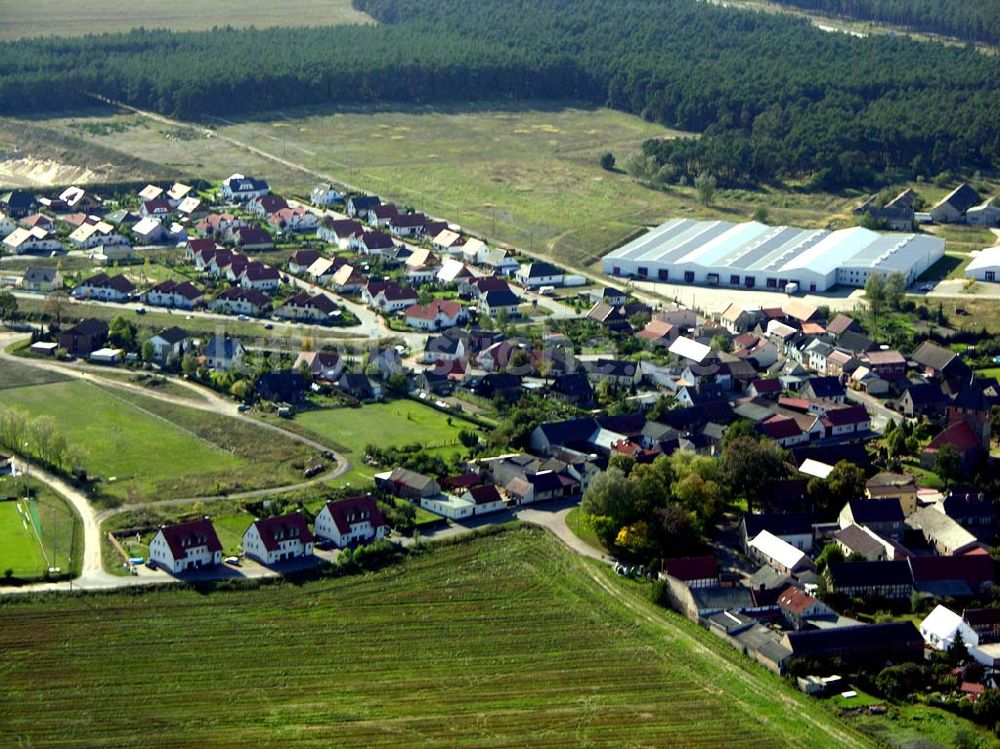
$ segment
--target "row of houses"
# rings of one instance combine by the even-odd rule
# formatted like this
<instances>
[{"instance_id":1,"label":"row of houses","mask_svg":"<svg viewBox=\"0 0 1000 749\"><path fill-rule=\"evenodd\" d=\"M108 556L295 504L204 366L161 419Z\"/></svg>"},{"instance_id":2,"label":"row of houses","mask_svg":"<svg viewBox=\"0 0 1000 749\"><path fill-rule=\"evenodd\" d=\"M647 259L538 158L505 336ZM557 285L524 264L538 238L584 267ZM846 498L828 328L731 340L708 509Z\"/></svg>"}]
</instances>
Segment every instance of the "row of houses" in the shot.
<instances>
[{"instance_id":1,"label":"row of houses","mask_svg":"<svg viewBox=\"0 0 1000 749\"><path fill-rule=\"evenodd\" d=\"M311 531L302 512L253 520L242 536L243 555L269 566L312 557L316 543L328 542L339 548L348 548L382 539L388 535L389 529L372 494L327 502L316 516ZM148 545L148 558L151 564L176 575L216 567L222 563L223 548L211 520L203 519L160 527Z\"/></svg>"}]
</instances>

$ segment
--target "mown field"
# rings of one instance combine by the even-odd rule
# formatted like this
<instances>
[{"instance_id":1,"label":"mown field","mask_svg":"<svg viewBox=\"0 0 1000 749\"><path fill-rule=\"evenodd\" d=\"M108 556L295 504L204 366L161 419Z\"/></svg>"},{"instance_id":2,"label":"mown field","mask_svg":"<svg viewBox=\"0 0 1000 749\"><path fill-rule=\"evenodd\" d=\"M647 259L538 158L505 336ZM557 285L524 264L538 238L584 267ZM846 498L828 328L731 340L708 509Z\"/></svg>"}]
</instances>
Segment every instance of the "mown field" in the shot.
<instances>
[{"instance_id":1,"label":"mown field","mask_svg":"<svg viewBox=\"0 0 1000 749\"><path fill-rule=\"evenodd\" d=\"M63 382L69 379L67 376L55 371L33 367L23 366L7 360L0 360L0 390L7 390L29 386Z\"/></svg>"},{"instance_id":2,"label":"mown field","mask_svg":"<svg viewBox=\"0 0 1000 749\"><path fill-rule=\"evenodd\" d=\"M0 514L0 575L14 577L22 580L43 578L48 567L58 567L64 572L78 572L82 547L82 528L69 504L43 484L29 478L28 485L33 497L38 526L37 530L31 525L29 504L24 499L25 492L24 477L0 476L0 501ZM14 502L8 498L17 498Z\"/></svg>"},{"instance_id":3,"label":"mown field","mask_svg":"<svg viewBox=\"0 0 1000 749\"><path fill-rule=\"evenodd\" d=\"M209 4L192 0L176 0L170 3L137 3L126 0L102 0L85 3L71 3L42 0L26 3L9 0L0 0L0 40L47 35L74 36L131 30L140 26L148 29L161 28L182 31L210 29L215 26L245 27L253 25L259 28L278 26L322 26L355 23L373 23L370 17L355 10L349 0L293 0L279 4L239 0L213 0Z\"/></svg>"},{"instance_id":4,"label":"mown field","mask_svg":"<svg viewBox=\"0 0 1000 749\"><path fill-rule=\"evenodd\" d=\"M53 416L69 440L80 447L88 473L103 478L98 494L107 501L145 501L210 495L300 482L302 474L290 464L310 458L310 449L235 419L80 380L44 385L5 390L4 403L32 414Z\"/></svg>"},{"instance_id":5,"label":"mown field","mask_svg":"<svg viewBox=\"0 0 1000 749\"><path fill-rule=\"evenodd\" d=\"M439 548L381 572L296 586L288 584L251 591L206 594L180 590L0 603L0 649L4 654L4 677L0 682L5 737L14 745L81 747L95 745L197 747L248 746L353 747L484 746L613 747L634 746L810 748L870 746L866 740L836 721L829 711L795 692L691 624L653 606L606 571L575 556L541 531L519 529ZM178 652L197 642L196 659Z\"/></svg>"}]
</instances>

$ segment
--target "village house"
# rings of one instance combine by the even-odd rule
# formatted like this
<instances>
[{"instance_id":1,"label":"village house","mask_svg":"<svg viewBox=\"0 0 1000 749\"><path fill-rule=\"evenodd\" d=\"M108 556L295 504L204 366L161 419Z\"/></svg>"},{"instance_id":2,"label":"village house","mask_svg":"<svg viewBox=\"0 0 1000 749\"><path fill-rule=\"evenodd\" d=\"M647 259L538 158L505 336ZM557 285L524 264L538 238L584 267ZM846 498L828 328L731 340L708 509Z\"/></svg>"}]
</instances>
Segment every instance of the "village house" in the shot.
<instances>
[{"instance_id":1,"label":"village house","mask_svg":"<svg viewBox=\"0 0 1000 749\"><path fill-rule=\"evenodd\" d=\"M368 224L377 228L388 228L392 220L399 214L397 207L391 203L382 203L372 207L367 212L364 217Z\"/></svg>"},{"instance_id":2,"label":"village house","mask_svg":"<svg viewBox=\"0 0 1000 749\"><path fill-rule=\"evenodd\" d=\"M923 658L923 639L912 622L906 621L823 629L807 630L785 633L782 643L792 651L793 658L811 661L832 662L836 661L851 669L869 668L878 671L888 663L921 662Z\"/></svg>"},{"instance_id":3,"label":"village house","mask_svg":"<svg viewBox=\"0 0 1000 749\"><path fill-rule=\"evenodd\" d=\"M365 231L356 236L348 242L349 247L354 250L368 256L380 257L388 255L397 249L395 243L389 235L377 230Z\"/></svg>"},{"instance_id":4,"label":"village house","mask_svg":"<svg viewBox=\"0 0 1000 749\"><path fill-rule=\"evenodd\" d=\"M839 514L838 521L841 529L853 524L867 528L880 537L890 539L899 539L904 531L904 516L900 502L897 498L879 499L869 499L859 498L849 500L844 506Z\"/></svg>"},{"instance_id":5,"label":"village house","mask_svg":"<svg viewBox=\"0 0 1000 749\"><path fill-rule=\"evenodd\" d=\"M844 555L845 559L855 555L867 561L880 561L894 558L895 554L890 555L891 546L865 527L852 524L834 533L833 541Z\"/></svg>"},{"instance_id":6,"label":"village house","mask_svg":"<svg viewBox=\"0 0 1000 749\"><path fill-rule=\"evenodd\" d=\"M204 294L190 281L179 282L172 280L167 280L155 286L143 293L142 297L147 305L189 310L193 309L201 303Z\"/></svg>"},{"instance_id":7,"label":"village house","mask_svg":"<svg viewBox=\"0 0 1000 749\"><path fill-rule=\"evenodd\" d=\"M970 368L956 352L928 340L924 342L910 355L910 359L918 365L920 372L930 377L942 379L948 382L953 383L963 380L971 374Z\"/></svg>"},{"instance_id":8,"label":"village house","mask_svg":"<svg viewBox=\"0 0 1000 749\"><path fill-rule=\"evenodd\" d=\"M857 561L853 562L832 562L828 565L827 574L829 591L846 597L867 599L882 598L893 600L901 600L909 598L913 590L912 575L907 561Z\"/></svg>"},{"instance_id":9,"label":"village house","mask_svg":"<svg viewBox=\"0 0 1000 749\"><path fill-rule=\"evenodd\" d=\"M350 219L337 219L328 216L323 219L317 230L317 238L336 245L342 249L347 249L350 241L364 233L364 228L360 222Z\"/></svg>"},{"instance_id":10,"label":"village house","mask_svg":"<svg viewBox=\"0 0 1000 749\"><path fill-rule=\"evenodd\" d=\"M244 220L231 213L211 213L202 219L196 224L197 231L208 237L217 237L222 238L230 235L232 231L247 225Z\"/></svg>"},{"instance_id":11,"label":"village house","mask_svg":"<svg viewBox=\"0 0 1000 749\"><path fill-rule=\"evenodd\" d=\"M977 634L964 620L962 616L942 605L938 605L921 621L919 630L927 646L938 651L946 652L952 649L956 640L960 637L967 647L976 647L980 642Z\"/></svg>"},{"instance_id":12,"label":"village house","mask_svg":"<svg viewBox=\"0 0 1000 749\"><path fill-rule=\"evenodd\" d=\"M63 276L59 269L54 266L43 267L39 266L28 266L18 283L19 287L27 291L43 292L47 293L63 287Z\"/></svg>"},{"instance_id":13,"label":"village house","mask_svg":"<svg viewBox=\"0 0 1000 749\"><path fill-rule=\"evenodd\" d=\"M218 335L214 335L205 345L202 350L205 368L215 371L229 371L242 365L244 358L245 351L241 342L237 339Z\"/></svg>"},{"instance_id":14,"label":"village house","mask_svg":"<svg viewBox=\"0 0 1000 749\"><path fill-rule=\"evenodd\" d=\"M506 508L506 503L500 494L495 485L490 484L471 487L464 492L461 497L462 500L473 504L474 508L474 514L477 516L505 510Z\"/></svg>"},{"instance_id":15,"label":"village house","mask_svg":"<svg viewBox=\"0 0 1000 749\"><path fill-rule=\"evenodd\" d=\"M363 218L367 216L369 210L381 204L380 198L376 196L359 195L348 198L346 202L346 211L347 215L353 218Z\"/></svg>"},{"instance_id":16,"label":"village house","mask_svg":"<svg viewBox=\"0 0 1000 749\"><path fill-rule=\"evenodd\" d=\"M278 403L295 404L305 399L306 381L302 373L291 369L259 373L254 381L254 392L263 400Z\"/></svg>"},{"instance_id":17,"label":"village house","mask_svg":"<svg viewBox=\"0 0 1000 749\"><path fill-rule=\"evenodd\" d=\"M689 588L707 588L717 586L720 580L717 560L712 554L702 556L665 559L661 575L666 575L681 582Z\"/></svg>"},{"instance_id":18,"label":"village house","mask_svg":"<svg viewBox=\"0 0 1000 749\"><path fill-rule=\"evenodd\" d=\"M111 277L104 273L99 273L77 286L72 293L73 297L83 299L91 299L109 302L125 302L129 300L136 290L134 285L122 274Z\"/></svg>"},{"instance_id":19,"label":"village house","mask_svg":"<svg viewBox=\"0 0 1000 749\"><path fill-rule=\"evenodd\" d=\"M140 206L140 217L145 218L151 217L161 221L168 219L173 214L173 207L169 201L165 199L158 198L143 201Z\"/></svg>"},{"instance_id":20,"label":"village house","mask_svg":"<svg viewBox=\"0 0 1000 749\"><path fill-rule=\"evenodd\" d=\"M70 242L79 249L92 249L103 246L128 246L128 240L121 234L115 231L112 225L104 221L99 221L95 223L84 223L69 235Z\"/></svg>"},{"instance_id":21,"label":"village house","mask_svg":"<svg viewBox=\"0 0 1000 749\"><path fill-rule=\"evenodd\" d=\"M330 297L323 293L310 294L309 291L304 290L290 299L286 303L275 310L275 315L284 319L322 323L329 322L334 314L339 312L338 306Z\"/></svg>"},{"instance_id":22,"label":"village house","mask_svg":"<svg viewBox=\"0 0 1000 749\"><path fill-rule=\"evenodd\" d=\"M100 348L107 342L109 331L107 323L102 320L88 318L63 331L59 335L59 347L63 349L69 354L75 356L86 356Z\"/></svg>"},{"instance_id":23,"label":"village house","mask_svg":"<svg viewBox=\"0 0 1000 749\"><path fill-rule=\"evenodd\" d=\"M497 318L501 313L510 318L521 316L519 311L521 300L510 289L488 291L480 297L477 305L480 312L492 318Z\"/></svg>"},{"instance_id":24,"label":"village house","mask_svg":"<svg viewBox=\"0 0 1000 749\"><path fill-rule=\"evenodd\" d=\"M255 226L245 226L232 230L229 235L230 241L243 250L269 250L274 248L274 241L270 234L262 228Z\"/></svg>"},{"instance_id":25,"label":"village house","mask_svg":"<svg viewBox=\"0 0 1000 749\"><path fill-rule=\"evenodd\" d=\"M316 517L314 526L316 537L330 541L337 547L342 548L382 539L388 534L389 530L378 508L374 497L369 494L351 498L327 502Z\"/></svg>"},{"instance_id":26,"label":"village house","mask_svg":"<svg viewBox=\"0 0 1000 749\"><path fill-rule=\"evenodd\" d=\"M297 232L312 232L318 229L321 220L316 214L301 207L292 208L285 207L267 215L267 224L276 231Z\"/></svg>"},{"instance_id":27,"label":"village house","mask_svg":"<svg viewBox=\"0 0 1000 749\"><path fill-rule=\"evenodd\" d=\"M439 330L456 326L465 319L465 311L459 303L448 300L436 300L426 305L413 305L405 310L404 317L407 326L421 330Z\"/></svg>"},{"instance_id":28,"label":"village house","mask_svg":"<svg viewBox=\"0 0 1000 749\"><path fill-rule=\"evenodd\" d=\"M564 273L551 264L546 262L537 261L521 265L515 275L516 281L526 289L535 289L546 285L559 286L563 285Z\"/></svg>"},{"instance_id":29,"label":"village house","mask_svg":"<svg viewBox=\"0 0 1000 749\"><path fill-rule=\"evenodd\" d=\"M268 183L264 180L260 180L240 174L234 174L222 182L221 190L223 198L228 202L237 203L246 203L253 199L268 195L270 191Z\"/></svg>"},{"instance_id":30,"label":"village house","mask_svg":"<svg viewBox=\"0 0 1000 749\"><path fill-rule=\"evenodd\" d=\"M344 363L338 352L300 352L293 365L293 371L308 371L313 378L321 381L334 382L339 378L344 367Z\"/></svg>"},{"instance_id":31,"label":"village house","mask_svg":"<svg viewBox=\"0 0 1000 749\"><path fill-rule=\"evenodd\" d=\"M789 513L775 513L745 514L740 524L740 536L741 544L744 550L749 550L749 542L765 530L780 539L800 550L809 553L813 549L814 537L811 514L804 512L791 512Z\"/></svg>"},{"instance_id":32,"label":"village house","mask_svg":"<svg viewBox=\"0 0 1000 749\"><path fill-rule=\"evenodd\" d=\"M280 287L281 277L278 269L260 262L252 261L246 267L240 277L240 285L245 289L252 289L266 293L275 291Z\"/></svg>"},{"instance_id":33,"label":"village house","mask_svg":"<svg viewBox=\"0 0 1000 749\"><path fill-rule=\"evenodd\" d=\"M233 287L223 291L211 302L210 306L213 311L236 315L245 315L257 317L261 315L270 307L271 301L269 297L262 292L251 289L245 289L238 287Z\"/></svg>"},{"instance_id":34,"label":"village house","mask_svg":"<svg viewBox=\"0 0 1000 749\"><path fill-rule=\"evenodd\" d=\"M748 553L757 559L763 564L767 564L779 572L792 576L815 569L811 559L801 550L764 529L748 543Z\"/></svg>"},{"instance_id":35,"label":"village house","mask_svg":"<svg viewBox=\"0 0 1000 749\"><path fill-rule=\"evenodd\" d=\"M890 472L881 472L866 481L866 496L870 499L894 499L899 500L904 516L908 516L916 510L917 504L917 487L913 476L906 474L901 474Z\"/></svg>"},{"instance_id":36,"label":"village house","mask_svg":"<svg viewBox=\"0 0 1000 749\"><path fill-rule=\"evenodd\" d=\"M943 414L949 400L947 396L942 390L938 383L910 383L898 401L898 408L901 413L912 418L920 416L937 417Z\"/></svg>"},{"instance_id":37,"label":"village house","mask_svg":"<svg viewBox=\"0 0 1000 749\"><path fill-rule=\"evenodd\" d=\"M366 277L357 269L354 266L345 264L339 267L330 277L328 282L329 286L342 294L351 294L358 293L363 288L367 281Z\"/></svg>"},{"instance_id":38,"label":"village house","mask_svg":"<svg viewBox=\"0 0 1000 749\"><path fill-rule=\"evenodd\" d=\"M811 620L836 618L836 614L832 608L806 592L794 586L790 586L779 594L777 602L783 618L790 627L795 630L805 629Z\"/></svg>"},{"instance_id":39,"label":"village house","mask_svg":"<svg viewBox=\"0 0 1000 749\"><path fill-rule=\"evenodd\" d=\"M10 252L17 254L58 252L64 249L58 239L47 229L37 226L32 228L18 227L3 239L3 244Z\"/></svg>"},{"instance_id":40,"label":"village house","mask_svg":"<svg viewBox=\"0 0 1000 749\"><path fill-rule=\"evenodd\" d=\"M211 521L206 518L179 524L161 527L149 544L149 562L174 574L218 566L221 562L222 547Z\"/></svg>"},{"instance_id":41,"label":"village house","mask_svg":"<svg viewBox=\"0 0 1000 749\"><path fill-rule=\"evenodd\" d=\"M418 500L435 496L441 494L441 488L438 482L432 477L401 467L397 467L390 472L377 474L375 478L377 488L388 492L394 496L411 500Z\"/></svg>"},{"instance_id":42,"label":"village house","mask_svg":"<svg viewBox=\"0 0 1000 749\"><path fill-rule=\"evenodd\" d=\"M315 538L309 530L302 512L298 511L287 515L270 517L255 520L243 534L242 547L245 555L266 565L273 565L281 562L312 556Z\"/></svg>"},{"instance_id":43,"label":"village house","mask_svg":"<svg viewBox=\"0 0 1000 749\"><path fill-rule=\"evenodd\" d=\"M13 190L0 194L0 211L14 219L19 219L30 215L36 208L37 204L35 198L31 193L21 190Z\"/></svg>"},{"instance_id":44,"label":"village house","mask_svg":"<svg viewBox=\"0 0 1000 749\"><path fill-rule=\"evenodd\" d=\"M288 264L288 272L295 275L302 275L306 273L311 265L323 257L317 250L307 249L301 249L296 251L289 257Z\"/></svg>"},{"instance_id":45,"label":"village house","mask_svg":"<svg viewBox=\"0 0 1000 749\"><path fill-rule=\"evenodd\" d=\"M362 291L362 298L365 303L386 313L390 313L405 309L416 304L418 299L418 293L411 288L403 287L391 282L369 282Z\"/></svg>"},{"instance_id":46,"label":"village house","mask_svg":"<svg viewBox=\"0 0 1000 749\"><path fill-rule=\"evenodd\" d=\"M310 193L310 201L313 205L321 207L328 207L344 201L344 194L327 183L322 183L314 188Z\"/></svg>"},{"instance_id":47,"label":"village house","mask_svg":"<svg viewBox=\"0 0 1000 749\"><path fill-rule=\"evenodd\" d=\"M191 335L181 328L175 326L159 332L148 339L153 347L155 360L162 364L171 359L178 359L183 356L193 343Z\"/></svg>"},{"instance_id":48,"label":"village house","mask_svg":"<svg viewBox=\"0 0 1000 749\"><path fill-rule=\"evenodd\" d=\"M390 218L389 227L392 233L396 236L405 238L408 237L421 237L426 233L429 220L423 213L412 213L408 214L399 214Z\"/></svg>"}]
</instances>

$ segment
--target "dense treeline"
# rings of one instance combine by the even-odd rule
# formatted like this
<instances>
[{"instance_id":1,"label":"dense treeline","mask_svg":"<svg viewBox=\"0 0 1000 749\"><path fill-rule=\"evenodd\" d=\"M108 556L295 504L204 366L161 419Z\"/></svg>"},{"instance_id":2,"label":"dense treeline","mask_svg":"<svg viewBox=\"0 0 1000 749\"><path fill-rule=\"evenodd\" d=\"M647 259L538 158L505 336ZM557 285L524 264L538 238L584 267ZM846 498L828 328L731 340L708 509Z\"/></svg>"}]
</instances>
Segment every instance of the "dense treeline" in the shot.
<instances>
[{"instance_id":1,"label":"dense treeline","mask_svg":"<svg viewBox=\"0 0 1000 749\"><path fill-rule=\"evenodd\" d=\"M996 45L1000 43L1000 3L996 0L774 0L781 4L828 15L889 24L915 31L923 31L956 37L960 39Z\"/></svg>"},{"instance_id":2,"label":"dense treeline","mask_svg":"<svg viewBox=\"0 0 1000 749\"><path fill-rule=\"evenodd\" d=\"M798 18L720 8L688 0L478 0L355 0L356 5L382 22L380 26L319 29L218 30L197 33L143 32L71 39L26 40L0 45L0 113L44 112L79 105L90 91L180 117L260 111L306 103L509 101L532 99L583 100L632 112L666 125L704 133L701 138L649 145L650 156L682 176L711 171L724 183L810 176L825 187L866 181L874 170L932 174L951 169L992 167L1000 157L1000 60L966 49L887 38L862 39L819 31Z\"/></svg>"}]
</instances>

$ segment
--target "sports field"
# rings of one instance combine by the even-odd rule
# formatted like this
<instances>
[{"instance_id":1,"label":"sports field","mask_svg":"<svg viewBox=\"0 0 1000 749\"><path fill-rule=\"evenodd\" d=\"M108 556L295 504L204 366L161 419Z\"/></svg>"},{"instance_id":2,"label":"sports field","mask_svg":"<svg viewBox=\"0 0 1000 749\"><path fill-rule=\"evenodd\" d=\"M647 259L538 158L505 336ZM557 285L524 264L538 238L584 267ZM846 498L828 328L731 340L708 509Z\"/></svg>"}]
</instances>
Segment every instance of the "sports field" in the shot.
<instances>
[{"instance_id":1,"label":"sports field","mask_svg":"<svg viewBox=\"0 0 1000 749\"><path fill-rule=\"evenodd\" d=\"M68 503L45 486L29 478L27 482L33 498L30 504L25 498L25 479L21 476L15 477L7 476L0 477L0 575L6 577L9 569L12 577L23 580L42 579L48 567L57 567L63 572L77 572L82 549L82 529Z\"/></svg>"},{"instance_id":2,"label":"sports field","mask_svg":"<svg viewBox=\"0 0 1000 749\"><path fill-rule=\"evenodd\" d=\"M378 573L298 585L283 584L252 591L205 593L182 590L0 603L0 652L4 652L4 677L0 682L5 736L16 746L168 746L423 747L428 746L687 747L751 746L760 749L867 747L867 741L835 720L830 713L691 624L648 603L635 586L615 579L609 570L575 556L542 531L520 529L442 547ZM196 643L197 657L178 651Z\"/></svg>"},{"instance_id":3,"label":"sports field","mask_svg":"<svg viewBox=\"0 0 1000 749\"><path fill-rule=\"evenodd\" d=\"M301 474L290 463L308 458L312 452L298 443L280 439L246 422L79 380L42 385L5 390L4 403L33 415L52 415L71 444L80 446L88 472L103 479L98 494L111 501L141 501L210 495L300 482Z\"/></svg>"},{"instance_id":4,"label":"sports field","mask_svg":"<svg viewBox=\"0 0 1000 749\"><path fill-rule=\"evenodd\" d=\"M214 0L205 3L194 0L177 0L167 3L138 3L127 0L95 0L91 2L58 2L54 0L34 0L29 3L12 0L0 0L0 40L43 35L75 36L124 31L139 27L150 29L164 28L178 31L205 30L215 26L226 27L320 26L353 23L373 23L370 17L353 9L350 0L289 0L280 4L260 2L256 0Z\"/></svg>"}]
</instances>

